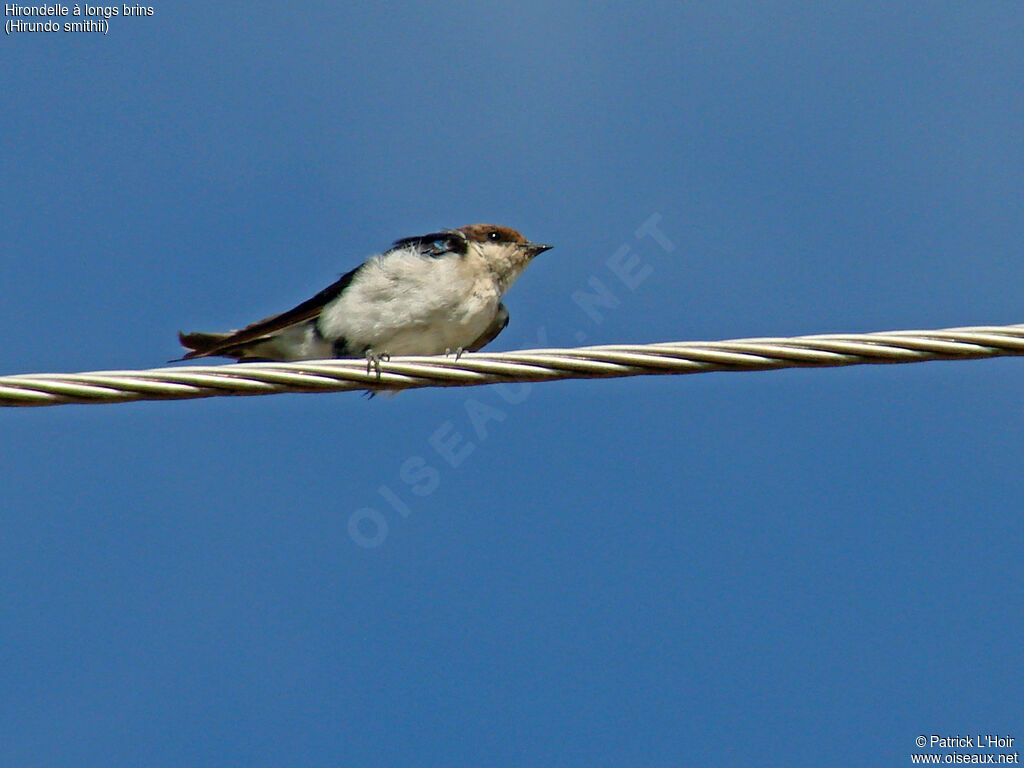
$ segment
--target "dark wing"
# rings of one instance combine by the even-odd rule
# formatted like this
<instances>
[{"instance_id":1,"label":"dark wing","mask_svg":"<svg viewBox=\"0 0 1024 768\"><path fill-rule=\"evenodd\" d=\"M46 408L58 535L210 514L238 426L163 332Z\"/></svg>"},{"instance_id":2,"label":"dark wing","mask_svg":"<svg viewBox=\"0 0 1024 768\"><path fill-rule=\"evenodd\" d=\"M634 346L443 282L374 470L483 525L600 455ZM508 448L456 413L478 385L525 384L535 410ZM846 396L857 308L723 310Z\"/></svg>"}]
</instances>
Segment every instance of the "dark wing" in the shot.
<instances>
[{"instance_id":1,"label":"dark wing","mask_svg":"<svg viewBox=\"0 0 1024 768\"><path fill-rule=\"evenodd\" d=\"M396 241L390 250L392 251L404 248L413 247L423 256L438 257L451 252L465 254L468 246L465 234L457 230L445 230L418 236L404 238Z\"/></svg>"},{"instance_id":2,"label":"dark wing","mask_svg":"<svg viewBox=\"0 0 1024 768\"><path fill-rule=\"evenodd\" d=\"M507 326L509 322L509 312L503 303L501 303L496 314L494 319L491 324L477 340L467 347L468 351L476 352L495 339Z\"/></svg>"},{"instance_id":3,"label":"dark wing","mask_svg":"<svg viewBox=\"0 0 1024 768\"><path fill-rule=\"evenodd\" d=\"M318 316L323 307L339 295L351 282L362 267L361 265L341 277L335 282L308 300L285 312L271 316L251 324L242 329L220 337L214 345L200 349L196 349L183 356L183 360L209 356L216 356L234 347L254 341L277 331ZM179 333L179 338L186 347L186 340L196 335Z\"/></svg>"}]
</instances>

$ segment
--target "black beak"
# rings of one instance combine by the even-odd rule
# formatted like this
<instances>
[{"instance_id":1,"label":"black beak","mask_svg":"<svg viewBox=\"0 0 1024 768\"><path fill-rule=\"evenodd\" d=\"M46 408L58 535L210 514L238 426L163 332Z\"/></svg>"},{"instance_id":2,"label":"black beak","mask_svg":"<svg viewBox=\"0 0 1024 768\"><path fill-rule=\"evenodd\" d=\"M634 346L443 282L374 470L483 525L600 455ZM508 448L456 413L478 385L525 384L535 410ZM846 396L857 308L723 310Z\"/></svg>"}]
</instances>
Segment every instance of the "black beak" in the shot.
<instances>
[{"instance_id":1,"label":"black beak","mask_svg":"<svg viewBox=\"0 0 1024 768\"><path fill-rule=\"evenodd\" d=\"M554 246L542 244L528 243L524 246L531 258L535 257L541 253L551 249Z\"/></svg>"}]
</instances>

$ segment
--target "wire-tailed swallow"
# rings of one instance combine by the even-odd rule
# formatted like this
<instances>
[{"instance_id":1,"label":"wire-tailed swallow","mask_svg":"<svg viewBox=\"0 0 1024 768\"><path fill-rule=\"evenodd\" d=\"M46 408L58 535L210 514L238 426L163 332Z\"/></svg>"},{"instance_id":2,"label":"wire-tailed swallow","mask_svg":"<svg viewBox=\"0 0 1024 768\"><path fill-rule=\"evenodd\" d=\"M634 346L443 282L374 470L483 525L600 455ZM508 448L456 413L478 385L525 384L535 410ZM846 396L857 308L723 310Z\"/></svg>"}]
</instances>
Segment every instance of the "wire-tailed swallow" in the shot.
<instances>
[{"instance_id":1,"label":"wire-tailed swallow","mask_svg":"<svg viewBox=\"0 0 1024 768\"><path fill-rule=\"evenodd\" d=\"M509 314L501 299L532 259L552 246L531 243L513 228L476 224L396 241L389 250L374 256L308 300L289 310L228 333L179 333L181 344L190 350L182 360L210 356L232 357L240 361L280 361L362 356L377 361L391 355L434 355L478 350L494 339L509 323Z\"/></svg>"}]
</instances>

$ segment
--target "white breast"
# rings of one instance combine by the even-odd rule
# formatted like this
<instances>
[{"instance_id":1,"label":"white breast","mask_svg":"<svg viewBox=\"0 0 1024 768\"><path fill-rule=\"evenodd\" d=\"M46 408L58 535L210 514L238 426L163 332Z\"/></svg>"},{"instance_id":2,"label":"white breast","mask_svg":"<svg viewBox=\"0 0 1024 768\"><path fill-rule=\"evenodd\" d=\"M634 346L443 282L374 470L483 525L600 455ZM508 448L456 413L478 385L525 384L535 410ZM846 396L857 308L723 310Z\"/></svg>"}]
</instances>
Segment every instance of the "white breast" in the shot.
<instances>
[{"instance_id":1,"label":"white breast","mask_svg":"<svg viewBox=\"0 0 1024 768\"><path fill-rule=\"evenodd\" d=\"M469 346L485 331L493 319L500 303L500 294L489 271L473 264L473 260L454 253L439 257L424 257L410 248L387 253L369 260L337 299L325 306L320 316L319 327L321 334L330 341L345 339L350 349L368 348L379 354L404 355L432 355Z\"/></svg>"}]
</instances>

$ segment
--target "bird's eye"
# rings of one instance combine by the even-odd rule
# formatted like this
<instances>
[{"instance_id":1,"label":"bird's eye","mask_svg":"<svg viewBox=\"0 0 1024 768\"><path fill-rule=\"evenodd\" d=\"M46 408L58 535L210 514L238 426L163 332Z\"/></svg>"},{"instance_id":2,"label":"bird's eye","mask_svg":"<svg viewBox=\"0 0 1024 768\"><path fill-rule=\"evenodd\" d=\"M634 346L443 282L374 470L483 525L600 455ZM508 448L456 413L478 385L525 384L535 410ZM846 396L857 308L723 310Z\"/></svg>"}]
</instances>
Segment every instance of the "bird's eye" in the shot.
<instances>
[{"instance_id":1,"label":"bird's eye","mask_svg":"<svg viewBox=\"0 0 1024 768\"><path fill-rule=\"evenodd\" d=\"M492 231L487 234L489 240L494 241L498 241L499 239L499 233L496 231Z\"/></svg>"}]
</instances>

